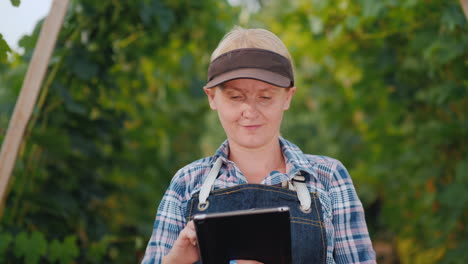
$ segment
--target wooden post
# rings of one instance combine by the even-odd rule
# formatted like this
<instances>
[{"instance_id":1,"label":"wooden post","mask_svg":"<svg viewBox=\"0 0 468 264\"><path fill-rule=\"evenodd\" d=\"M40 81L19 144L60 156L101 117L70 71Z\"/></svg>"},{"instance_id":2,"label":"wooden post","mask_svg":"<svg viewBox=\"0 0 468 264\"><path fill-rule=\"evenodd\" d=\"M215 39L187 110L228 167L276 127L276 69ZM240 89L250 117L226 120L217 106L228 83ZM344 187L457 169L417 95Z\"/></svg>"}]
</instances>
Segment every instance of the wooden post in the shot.
<instances>
[{"instance_id":1,"label":"wooden post","mask_svg":"<svg viewBox=\"0 0 468 264\"><path fill-rule=\"evenodd\" d=\"M460 0L460 3L464 12L466 18L468 21L468 0Z\"/></svg>"},{"instance_id":2,"label":"wooden post","mask_svg":"<svg viewBox=\"0 0 468 264\"><path fill-rule=\"evenodd\" d=\"M0 154L0 218L3 214L3 209L6 198L5 194L7 189L10 177L16 162L18 151L22 141L23 135L29 121L37 99L48 66L49 60L54 49L57 37L65 16L68 4L68 0L53 0L52 6L46 19L41 29L39 37L18 98L3 142Z\"/></svg>"}]
</instances>

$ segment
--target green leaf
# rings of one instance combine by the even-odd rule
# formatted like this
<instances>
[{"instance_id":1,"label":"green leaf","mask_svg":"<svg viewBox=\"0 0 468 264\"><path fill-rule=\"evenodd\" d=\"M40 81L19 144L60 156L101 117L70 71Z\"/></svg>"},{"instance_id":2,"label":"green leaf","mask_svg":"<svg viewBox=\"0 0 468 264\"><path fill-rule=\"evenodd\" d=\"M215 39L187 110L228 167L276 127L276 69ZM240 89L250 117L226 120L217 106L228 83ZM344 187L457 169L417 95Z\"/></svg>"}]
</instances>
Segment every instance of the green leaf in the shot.
<instances>
[{"instance_id":1,"label":"green leaf","mask_svg":"<svg viewBox=\"0 0 468 264\"><path fill-rule=\"evenodd\" d=\"M37 39L34 35L24 35L23 38L22 36L18 42L18 45L26 50L33 49L36 43Z\"/></svg>"},{"instance_id":2,"label":"green leaf","mask_svg":"<svg viewBox=\"0 0 468 264\"><path fill-rule=\"evenodd\" d=\"M14 253L17 258L27 255L28 251L29 238L27 233L23 231L16 236L15 243L15 248Z\"/></svg>"},{"instance_id":3,"label":"green leaf","mask_svg":"<svg viewBox=\"0 0 468 264\"><path fill-rule=\"evenodd\" d=\"M174 12L163 3L158 0L154 0L149 3L141 5L140 16L142 20L145 24L151 25L155 19L161 32L166 33L170 30L175 21L175 17Z\"/></svg>"},{"instance_id":4,"label":"green leaf","mask_svg":"<svg viewBox=\"0 0 468 264\"><path fill-rule=\"evenodd\" d=\"M58 261L65 264L71 263L79 254L79 249L76 242L76 236L72 235L66 237L63 243L60 243L58 240L54 239L49 247L49 259L53 262Z\"/></svg>"},{"instance_id":5,"label":"green leaf","mask_svg":"<svg viewBox=\"0 0 468 264\"><path fill-rule=\"evenodd\" d=\"M346 23L346 27L351 30L356 30L354 29L358 28L360 22L358 17L353 15L349 16L348 16L345 21Z\"/></svg>"},{"instance_id":6,"label":"green leaf","mask_svg":"<svg viewBox=\"0 0 468 264\"><path fill-rule=\"evenodd\" d=\"M33 264L38 263L41 257L44 256L47 250L47 242L43 234L37 231L34 231L30 238L26 232L22 232L16 237L15 246L15 256L20 257L24 257L25 263L28 264Z\"/></svg>"},{"instance_id":7,"label":"green leaf","mask_svg":"<svg viewBox=\"0 0 468 264\"><path fill-rule=\"evenodd\" d=\"M28 264L38 263L39 259L46 254L47 248L47 242L44 236L41 232L34 231L31 236L31 238L29 242L29 251L27 255L25 257L25 262Z\"/></svg>"},{"instance_id":8,"label":"green leaf","mask_svg":"<svg viewBox=\"0 0 468 264\"><path fill-rule=\"evenodd\" d=\"M3 36L0 32L0 62L5 62L7 59L7 53L12 51L11 50L11 49L7 43L3 38Z\"/></svg>"},{"instance_id":9,"label":"green leaf","mask_svg":"<svg viewBox=\"0 0 468 264\"><path fill-rule=\"evenodd\" d=\"M463 13L459 3L453 2L455 3L451 3L443 10L440 23L445 26L448 30L452 31L453 30L458 26L462 27L465 23L466 26L466 19Z\"/></svg>"},{"instance_id":10,"label":"green leaf","mask_svg":"<svg viewBox=\"0 0 468 264\"><path fill-rule=\"evenodd\" d=\"M313 33L317 35L322 33L323 31L323 22L321 18L316 16L310 16L309 19L310 28L312 32Z\"/></svg>"},{"instance_id":11,"label":"green leaf","mask_svg":"<svg viewBox=\"0 0 468 264\"><path fill-rule=\"evenodd\" d=\"M95 261L100 262L102 258L103 258L107 251L107 249L109 245L108 239L105 237L100 241L92 243L90 249L89 248L89 253Z\"/></svg>"},{"instance_id":12,"label":"green leaf","mask_svg":"<svg viewBox=\"0 0 468 264\"><path fill-rule=\"evenodd\" d=\"M56 261L60 261L60 260L62 257L62 244L56 239L54 239L49 246L49 252L48 257L52 262Z\"/></svg>"},{"instance_id":13,"label":"green leaf","mask_svg":"<svg viewBox=\"0 0 468 264\"><path fill-rule=\"evenodd\" d=\"M77 114L84 115L86 114L86 110L85 106L75 101L73 97L67 88L61 84L58 83L53 85L53 90L63 99L66 109L71 112ZM82 73L88 71L86 70L81 70Z\"/></svg>"},{"instance_id":14,"label":"green leaf","mask_svg":"<svg viewBox=\"0 0 468 264\"><path fill-rule=\"evenodd\" d=\"M77 58L76 57L73 65L73 70L76 75L82 80L89 80L97 74L98 70L98 66L91 61L87 59L87 58L83 56L84 57Z\"/></svg>"},{"instance_id":15,"label":"green leaf","mask_svg":"<svg viewBox=\"0 0 468 264\"><path fill-rule=\"evenodd\" d=\"M362 10L363 14L362 12L363 17L370 17L368 18L378 17L385 7L383 1L365 0L361 0Z\"/></svg>"},{"instance_id":16,"label":"green leaf","mask_svg":"<svg viewBox=\"0 0 468 264\"><path fill-rule=\"evenodd\" d=\"M0 259L5 259L4 254L13 238L12 237L9 233L0 233Z\"/></svg>"},{"instance_id":17,"label":"green leaf","mask_svg":"<svg viewBox=\"0 0 468 264\"><path fill-rule=\"evenodd\" d=\"M10 0L12 5L16 7L18 7L20 4L20 0Z\"/></svg>"}]
</instances>

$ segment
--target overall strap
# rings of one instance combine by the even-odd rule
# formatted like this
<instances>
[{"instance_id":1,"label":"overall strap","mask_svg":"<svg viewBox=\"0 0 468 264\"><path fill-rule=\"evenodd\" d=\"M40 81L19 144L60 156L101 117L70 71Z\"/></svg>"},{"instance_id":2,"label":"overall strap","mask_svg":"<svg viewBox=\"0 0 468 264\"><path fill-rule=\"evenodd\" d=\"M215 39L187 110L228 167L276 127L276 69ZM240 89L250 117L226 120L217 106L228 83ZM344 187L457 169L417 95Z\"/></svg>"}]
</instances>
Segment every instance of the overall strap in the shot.
<instances>
[{"instance_id":1,"label":"overall strap","mask_svg":"<svg viewBox=\"0 0 468 264\"><path fill-rule=\"evenodd\" d=\"M222 160L221 157L219 157L210 171L202 186L200 190L199 199L199 204L206 204L207 199L209 195L211 189L216 179L222 164Z\"/></svg>"},{"instance_id":2,"label":"overall strap","mask_svg":"<svg viewBox=\"0 0 468 264\"><path fill-rule=\"evenodd\" d=\"M295 188L299 200L301 204L301 208L304 212L308 212L311 208L311 197L308 189L306 185L306 181L304 176L299 175L295 175L291 181L294 184L292 184Z\"/></svg>"},{"instance_id":3,"label":"overall strap","mask_svg":"<svg viewBox=\"0 0 468 264\"><path fill-rule=\"evenodd\" d=\"M291 181L292 185L296 192L301 205L301 210L308 212L311 208L311 197L307 187L305 177L300 175L295 175ZM217 177L222 164L222 159L220 156L216 161L209 173L202 186L200 190L199 199L199 205L203 206L206 205L208 197L212 188Z\"/></svg>"}]
</instances>

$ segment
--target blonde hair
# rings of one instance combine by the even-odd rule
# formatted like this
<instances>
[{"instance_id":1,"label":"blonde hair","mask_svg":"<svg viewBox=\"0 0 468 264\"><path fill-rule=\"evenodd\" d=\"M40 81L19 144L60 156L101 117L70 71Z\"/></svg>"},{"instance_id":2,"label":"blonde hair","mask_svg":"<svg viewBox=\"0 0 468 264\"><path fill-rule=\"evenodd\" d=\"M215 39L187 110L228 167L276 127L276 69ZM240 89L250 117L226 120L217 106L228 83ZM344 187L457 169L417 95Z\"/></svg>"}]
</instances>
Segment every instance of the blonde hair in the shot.
<instances>
[{"instance_id":1,"label":"blonde hair","mask_svg":"<svg viewBox=\"0 0 468 264\"><path fill-rule=\"evenodd\" d=\"M225 53L236 49L247 48L257 48L269 50L277 53L285 57L293 64L292 58L286 46L276 35L269 31L264 29L245 29L239 26L235 26L231 31L226 34L213 52L211 56L211 62L219 56Z\"/></svg>"}]
</instances>

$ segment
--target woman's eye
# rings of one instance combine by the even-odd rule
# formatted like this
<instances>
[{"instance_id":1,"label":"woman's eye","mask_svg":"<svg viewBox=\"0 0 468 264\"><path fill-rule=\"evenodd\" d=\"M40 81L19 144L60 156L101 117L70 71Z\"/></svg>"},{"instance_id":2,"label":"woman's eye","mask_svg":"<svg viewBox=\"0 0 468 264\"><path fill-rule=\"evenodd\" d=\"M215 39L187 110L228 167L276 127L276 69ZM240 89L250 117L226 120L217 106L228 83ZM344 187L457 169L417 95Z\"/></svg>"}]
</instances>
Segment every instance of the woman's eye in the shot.
<instances>
[{"instance_id":1,"label":"woman's eye","mask_svg":"<svg viewBox=\"0 0 468 264\"><path fill-rule=\"evenodd\" d=\"M242 96L233 95L235 96L231 96L229 97L233 100L242 100Z\"/></svg>"},{"instance_id":2,"label":"woman's eye","mask_svg":"<svg viewBox=\"0 0 468 264\"><path fill-rule=\"evenodd\" d=\"M261 99L264 100L269 100L273 97L266 96L262 96Z\"/></svg>"}]
</instances>

